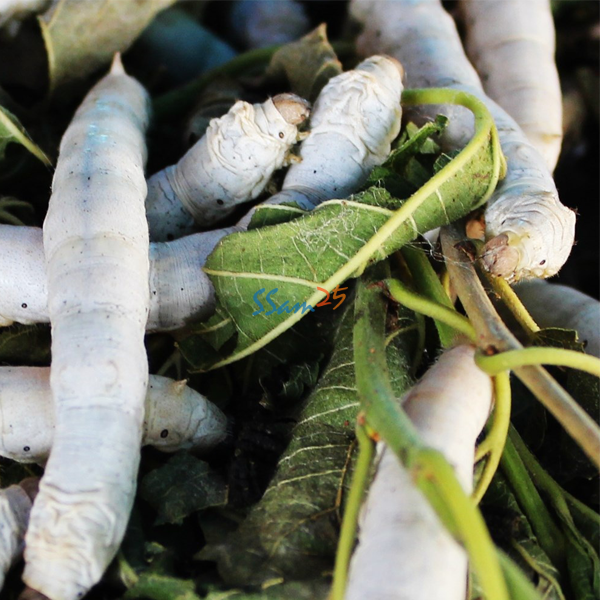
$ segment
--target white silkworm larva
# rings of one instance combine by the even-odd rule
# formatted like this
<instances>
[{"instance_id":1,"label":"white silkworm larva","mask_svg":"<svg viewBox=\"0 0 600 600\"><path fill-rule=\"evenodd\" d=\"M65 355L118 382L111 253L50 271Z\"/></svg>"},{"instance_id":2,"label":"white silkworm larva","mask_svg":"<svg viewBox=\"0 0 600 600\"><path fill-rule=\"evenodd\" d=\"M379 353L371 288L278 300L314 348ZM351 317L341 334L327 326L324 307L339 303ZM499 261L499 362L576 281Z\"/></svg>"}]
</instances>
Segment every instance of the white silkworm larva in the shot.
<instances>
[{"instance_id":1,"label":"white silkworm larva","mask_svg":"<svg viewBox=\"0 0 600 600\"><path fill-rule=\"evenodd\" d=\"M543 156L550 171L554 170L560 153L562 138L562 100L559 77L554 57L555 49L555 30L549 0L504 0L500 1L462 0L462 8L466 23L466 50L481 78L486 93L514 118L528 138Z\"/></svg>"},{"instance_id":2,"label":"white silkworm larva","mask_svg":"<svg viewBox=\"0 0 600 600\"><path fill-rule=\"evenodd\" d=\"M432 600L463 600L466 594L467 574L467 556L465 550L445 529L422 492L414 485L411 475L389 448L384 447L375 477L362 510L359 543L352 558L345 600ZM446 352L405 397L404 407L425 443L443 453L455 470L458 479L467 494L472 490L474 451L476 440L490 412L492 397L491 379L474 364L474 347L460 346Z\"/></svg>"},{"instance_id":3,"label":"white silkworm larva","mask_svg":"<svg viewBox=\"0 0 600 600\"><path fill-rule=\"evenodd\" d=\"M19 462L45 464L52 445L55 418L50 385L50 369L43 367L0 367L0 455ZM208 450L224 440L227 434L227 420L223 413L203 396L186 385L184 381L177 381L164 377L150 375L145 402L145 414L143 426L142 445L151 445L164 452L174 452L181 449Z\"/></svg>"},{"instance_id":4,"label":"white silkworm larva","mask_svg":"<svg viewBox=\"0 0 600 600\"><path fill-rule=\"evenodd\" d=\"M38 485L38 477L32 477L23 480L18 484L0 490L0 591L3 587L5 575L11 567L21 556L23 551L25 534L33 501L37 493Z\"/></svg>"},{"instance_id":5,"label":"white silkworm larva","mask_svg":"<svg viewBox=\"0 0 600 600\"><path fill-rule=\"evenodd\" d=\"M81 597L98 581L115 554L123 536L135 494L148 374L144 335L149 308L149 240L144 208L146 185L144 176L145 148L144 134L148 118L149 99L143 87L125 73L118 54L108 75L92 88L75 114L62 139L43 235L48 281L48 306L52 329L52 365L50 381L55 409L56 425L52 449L32 512L26 538L24 582L52 600L74 600Z\"/></svg>"},{"instance_id":6,"label":"white silkworm larva","mask_svg":"<svg viewBox=\"0 0 600 600\"><path fill-rule=\"evenodd\" d=\"M543 281L535 280L521 283L514 288L529 313L540 327L558 327L577 331L579 340L584 343L586 353L600 358L600 302L593 298L569 286Z\"/></svg>"},{"instance_id":7,"label":"white silkworm larva","mask_svg":"<svg viewBox=\"0 0 600 600\"><path fill-rule=\"evenodd\" d=\"M476 96L485 102L495 120L508 168L506 176L490 199L486 213L486 233L488 240L483 257L484 266L492 273L510 281L535 277L549 277L557 273L568 257L574 240L575 213L560 203L555 184L543 158L526 137L511 117L483 93L478 76L466 57L453 20L438 0L351 0L351 10L366 26L357 43L361 53L386 52L398 58L405 66L409 87L446 87L463 90ZM454 145L460 147L466 144L473 132L473 117L463 108L441 109L428 109L427 115L431 118L439 111L450 115L449 135Z\"/></svg>"},{"instance_id":8,"label":"white silkworm larva","mask_svg":"<svg viewBox=\"0 0 600 600\"><path fill-rule=\"evenodd\" d=\"M205 135L189 150L179 162L155 174L149 179L146 211L152 240L163 241L193 232L196 221L203 229L229 215L238 204L254 199L263 191L274 171L285 165L291 146L296 143L298 136L297 126L309 116L309 106L306 101L292 94L281 94L261 104L252 105L240 100L222 117L211 120Z\"/></svg>"},{"instance_id":9,"label":"white silkworm larva","mask_svg":"<svg viewBox=\"0 0 600 600\"><path fill-rule=\"evenodd\" d=\"M267 200L264 204L278 204L294 202L305 210L311 210L324 200L346 197L357 190L366 180L372 169L384 162L391 150L391 143L399 133L401 121L402 66L394 59L384 56L374 56L359 64L354 70L343 73L331 79L322 90L314 105L310 121L310 132L300 147L301 162L292 164L287 173L281 191ZM251 210L237 225L246 227L255 211Z\"/></svg>"},{"instance_id":10,"label":"white silkworm larva","mask_svg":"<svg viewBox=\"0 0 600 600\"><path fill-rule=\"evenodd\" d=\"M208 277L202 270L206 259L221 238L234 231L232 227L196 234L171 242L150 244L150 308L146 331L166 331L179 328L193 321L199 321L209 317L215 310L215 298L214 289ZM5 326L15 322L23 324L49 323L47 300L46 269L41 228L0 225L0 326Z\"/></svg>"},{"instance_id":11,"label":"white silkworm larva","mask_svg":"<svg viewBox=\"0 0 600 600\"><path fill-rule=\"evenodd\" d=\"M282 45L296 40L309 31L310 24L303 5L295 0L237 0L232 7L230 17L231 28L238 40L248 48L260 48L275 45Z\"/></svg>"}]
</instances>

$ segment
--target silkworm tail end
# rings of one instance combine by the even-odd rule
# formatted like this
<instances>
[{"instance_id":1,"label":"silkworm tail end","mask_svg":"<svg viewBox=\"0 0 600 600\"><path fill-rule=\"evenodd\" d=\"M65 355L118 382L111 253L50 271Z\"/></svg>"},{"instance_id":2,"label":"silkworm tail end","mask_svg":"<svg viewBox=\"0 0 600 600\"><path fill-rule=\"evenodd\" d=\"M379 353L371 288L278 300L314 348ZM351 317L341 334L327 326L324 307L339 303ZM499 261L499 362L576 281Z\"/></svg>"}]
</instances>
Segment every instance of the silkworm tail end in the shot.
<instances>
[{"instance_id":1,"label":"silkworm tail end","mask_svg":"<svg viewBox=\"0 0 600 600\"><path fill-rule=\"evenodd\" d=\"M113 58L112 64L111 65L110 74L115 75L125 75L125 70L121 58L121 52L116 52Z\"/></svg>"}]
</instances>

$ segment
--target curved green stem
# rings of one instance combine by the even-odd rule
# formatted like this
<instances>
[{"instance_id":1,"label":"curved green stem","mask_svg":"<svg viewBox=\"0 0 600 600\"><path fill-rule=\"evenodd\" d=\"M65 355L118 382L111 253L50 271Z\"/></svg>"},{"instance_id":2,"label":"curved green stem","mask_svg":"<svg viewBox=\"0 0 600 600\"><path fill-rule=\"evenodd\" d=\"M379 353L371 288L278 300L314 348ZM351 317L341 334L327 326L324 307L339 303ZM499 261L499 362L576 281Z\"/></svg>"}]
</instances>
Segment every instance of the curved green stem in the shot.
<instances>
[{"instance_id":1,"label":"curved green stem","mask_svg":"<svg viewBox=\"0 0 600 600\"><path fill-rule=\"evenodd\" d=\"M409 471L418 488L423 492L443 523L466 547L471 562L478 576L487 600L509 600L508 593L493 544L483 518L470 497L465 493L457 479L452 467L441 453L424 445L415 427L405 412L401 409L390 384L384 346L385 302L377 287L368 288L361 280L355 305L356 319L354 331L354 351L357 387L367 421L380 435Z\"/></svg>"},{"instance_id":2,"label":"curved green stem","mask_svg":"<svg viewBox=\"0 0 600 600\"><path fill-rule=\"evenodd\" d=\"M600 359L577 351L560 348L540 347L530 347L521 349L505 351L491 356L487 356L480 353L475 354L475 363L485 372L494 375L502 371L517 369L521 367L535 365L555 365L579 369L600 378Z\"/></svg>"},{"instance_id":3,"label":"curved green stem","mask_svg":"<svg viewBox=\"0 0 600 600\"><path fill-rule=\"evenodd\" d=\"M358 456L352 479L351 487L346 505L337 549L330 600L343 600L346 588L348 569L356 535L358 519L368 479L374 453L375 444L368 434L364 425L358 424L356 431L358 443Z\"/></svg>"},{"instance_id":4,"label":"curved green stem","mask_svg":"<svg viewBox=\"0 0 600 600\"><path fill-rule=\"evenodd\" d=\"M397 302L417 312L424 314L449 327L450 331L443 328L440 334L442 345L446 347L451 345L452 339L455 338L455 332L459 332L463 334L471 341L475 343L477 338L474 330L467 318L457 312L453 309L438 303L412 291L398 280L394 279L388 279L384 281L391 297Z\"/></svg>"},{"instance_id":5,"label":"curved green stem","mask_svg":"<svg viewBox=\"0 0 600 600\"><path fill-rule=\"evenodd\" d=\"M478 504L486 492L499 465L506 441L510 424L511 404L511 393L509 372L501 372L494 377L495 404L492 424L486 437L476 450L476 462L489 454L482 474L476 489L473 494L473 500Z\"/></svg>"},{"instance_id":6,"label":"curved green stem","mask_svg":"<svg viewBox=\"0 0 600 600\"><path fill-rule=\"evenodd\" d=\"M496 293L497 293L530 338L541 329L533 319L515 292L505 279L501 277L495 277L488 272L484 270L484 274Z\"/></svg>"}]
</instances>

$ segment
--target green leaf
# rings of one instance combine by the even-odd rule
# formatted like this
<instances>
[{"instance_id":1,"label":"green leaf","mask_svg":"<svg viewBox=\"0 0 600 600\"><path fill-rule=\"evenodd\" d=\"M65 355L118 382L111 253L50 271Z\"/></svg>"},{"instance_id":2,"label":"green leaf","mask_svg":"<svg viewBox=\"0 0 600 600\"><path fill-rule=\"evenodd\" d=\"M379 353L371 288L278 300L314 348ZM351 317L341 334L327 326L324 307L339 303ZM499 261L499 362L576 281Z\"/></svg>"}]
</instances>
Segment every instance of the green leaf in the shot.
<instances>
[{"instance_id":1,"label":"green leaf","mask_svg":"<svg viewBox=\"0 0 600 600\"><path fill-rule=\"evenodd\" d=\"M569 479L577 477L589 478L597 476L597 470L573 438L561 427L557 432L558 442L554 436L549 440L550 450L554 452L556 461L555 468L562 474ZM596 420L600 417L600 379L590 374L576 369L566 368L553 368L553 374L584 410ZM584 352L584 346L578 339L577 331L557 328L544 328L535 334L533 341L534 345L561 348Z\"/></svg>"},{"instance_id":2,"label":"green leaf","mask_svg":"<svg viewBox=\"0 0 600 600\"><path fill-rule=\"evenodd\" d=\"M158 512L159 516L156 524L167 523L181 523L185 517L199 510L213 506L225 505L227 498L227 490L224 482L211 468L208 464L185 452L179 452L174 456L163 466L152 471L143 478L140 487L140 495L145 500Z\"/></svg>"},{"instance_id":3,"label":"green leaf","mask_svg":"<svg viewBox=\"0 0 600 600\"><path fill-rule=\"evenodd\" d=\"M176 0L138 0L134 2L125 2L121 0L60 0L53 3L46 13L38 18L48 55L50 87L52 92L62 85L70 81L81 78L102 66L110 63L115 52L124 52L147 26L158 12L173 4Z\"/></svg>"},{"instance_id":4,"label":"green leaf","mask_svg":"<svg viewBox=\"0 0 600 600\"><path fill-rule=\"evenodd\" d=\"M6 148L10 143L16 143L22 145L32 154L46 165L51 165L51 161L45 154L31 139L24 128L16 117L6 109L0 106L0 161L4 161Z\"/></svg>"},{"instance_id":5,"label":"green leaf","mask_svg":"<svg viewBox=\"0 0 600 600\"><path fill-rule=\"evenodd\" d=\"M225 539L207 546L198 556L204 560L216 560L221 574L227 583L235 585L261 584L275 577L303 579L330 567L337 543L341 505L349 484L358 401L354 380L354 368L352 338L354 308L350 305L345 312L336 338L333 356L318 384L299 413L290 444L280 460L275 474L262 499L252 509L238 531L228 535ZM408 330L392 339L388 351L395 391L401 396L410 383L410 366L415 335ZM403 309L395 325L399 329L413 323L411 313Z\"/></svg>"},{"instance_id":6,"label":"green leaf","mask_svg":"<svg viewBox=\"0 0 600 600\"><path fill-rule=\"evenodd\" d=\"M342 73L342 66L328 40L326 32L326 26L323 22L313 31L297 41L286 45L281 48L274 54L266 74L275 77L285 74L290 84L291 90L298 95L311 101L315 100L329 79Z\"/></svg>"},{"instance_id":7,"label":"green leaf","mask_svg":"<svg viewBox=\"0 0 600 600\"><path fill-rule=\"evenodd\" d=\"M302 318L308 305L315 307L326 295L319 287L331 292L346 280L362 272L369 262L380 260L416 238L418 234L458 219L486 201L495 187L500 170L501 155L493 122L485 107L468 94L441 90L424 90L405 94L405 100L412 103L451 102L458 103L474 111L477 125L475 137L461 153L405 202L393 197L384 189L373 187L346 200L332 200L324 203L311 212L289 222L231 235L221 240L207 261L205 269L213 282L221 308L232 320L238 332L235 349L231 355L216 362L212 369L237 360L254 352L288 329ZM259 289L276 290L281 313L268 314L267 310L255 315L258 307L253 298ZM285 300L290 303L281 308Z\"/></svg>"},{"instance_id":8,"label":"green leaf","mask_svg":"<svg viewBox=\"0 0 600 600\"><path fill-rule=\"evenodd\" d=\"M123 597L127 600L132 600L140 598L151 600L200 600L200 598L195 592L195 586L193 581L180 579L173 577L146 573L141 576L134 586L127 591Z\"/></svg>"}]
</instances>

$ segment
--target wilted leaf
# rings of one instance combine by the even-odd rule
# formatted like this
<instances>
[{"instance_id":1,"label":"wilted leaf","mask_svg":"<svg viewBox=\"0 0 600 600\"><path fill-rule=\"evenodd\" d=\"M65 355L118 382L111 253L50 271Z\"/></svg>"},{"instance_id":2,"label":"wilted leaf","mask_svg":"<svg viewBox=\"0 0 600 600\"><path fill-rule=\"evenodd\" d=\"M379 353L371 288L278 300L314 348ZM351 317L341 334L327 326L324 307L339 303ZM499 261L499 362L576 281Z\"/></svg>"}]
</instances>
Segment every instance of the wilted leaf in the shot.
<instances>
[{"instance_id":1,"label":"wilted leaf","mask_svg":"<svg viewBox=\"0 0 600 600\"><path fill-rule=\"evenodd\" d=\"M0 161L4 160L7 144L14 143L20 144L46 165L51 165L51 162L41 149L31 140L24 128L16 117L6 109L0 106Z\"/></svg>"},{"instance_id":2,"label":"wilted leaf","mask_svg":"<svg viewBox=\"0 0 600 600\"><path fill-rule=\"evenodd\" d=\"M260 502L254 507L238 531L227 536L225 540L211 544L201 551L199 558L206 560L217 560L220 572L226 581L235 585L259 584L276 577L304 579L331 567L337 541L342 504L349 482L356 416L359 403L355 386L352 337L354 308L350 305L344 314L337 337L333 356L318 384L299 414L290 444L280 460L276 473ZM412 335L398 335L390 345L388 354L396 392L400 395L409 385ZM407 313L403 312L398 327L412 322Z\"/></svg>"},{"instance_id":3,"label":"wilted leaf","mask_svg":"<svg viewBox=\"0 0 600 600\"><path fill-rule=\"evenodd\" d=\"M154 470L144 477L140 486L141 497L157 510L159 517L157 524L166 523L180 523L185 517L194 512L212 506L217 506L225 504L227 499L227 490L224 482L211 468L208 464L185 452L179 452L168 461L164 466Z\"/></svg>"},{"instance_id":4,"label":"wilted leaf","mask_svg":"<svg viewBox=\"0 0 600 600\"><path fill-rule=\"evenodd\" d=\"M313 31L296 42L285 45L274 54L267 70L267 75L277 76L284 73L290 83L291 91L313 102L329 79L342 73L342 66L328 40L326 32L326 25L322 24Z\"/></svg>"},{"instance_id":5,"label":"wilted leaf","mask_svg":"<svg viewBox=\"0 0 600 600\"><path fill-rule=\"evenodd\" d=\"M126 50L152 20L157 13L175 2L175 0L138 0L134 1L112 0L54 0L52 6L38 19L41 27L48 56L50 86L51 92L63 84L91 73L98 68L110 62L115 52Z\"/></svg>"},{"instance_id":6,"label":"wilted leaf","mask_svg":"<svg viewBox=\"0 0 600 600\"><path fill-rule=\"evenodd\" d=\"M128 600L133 600L139 598L151 600L200 600L200 598L195 592L195 586L193 581L160 575L152 574L143 574L139 579L136 584L125 593L124 598Z\"/></svg>"}]
</instances>

